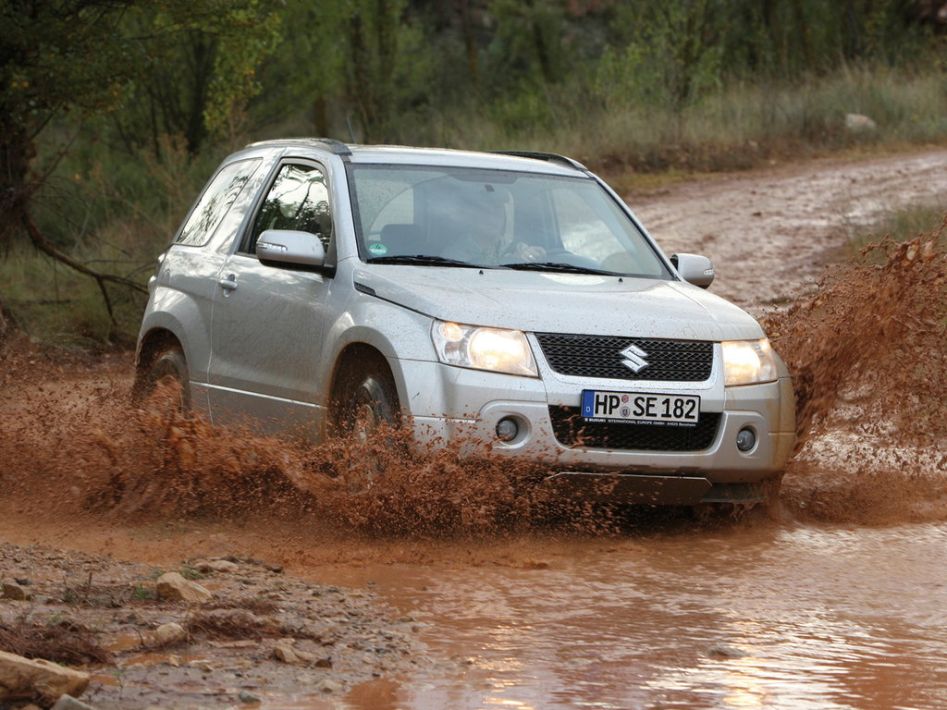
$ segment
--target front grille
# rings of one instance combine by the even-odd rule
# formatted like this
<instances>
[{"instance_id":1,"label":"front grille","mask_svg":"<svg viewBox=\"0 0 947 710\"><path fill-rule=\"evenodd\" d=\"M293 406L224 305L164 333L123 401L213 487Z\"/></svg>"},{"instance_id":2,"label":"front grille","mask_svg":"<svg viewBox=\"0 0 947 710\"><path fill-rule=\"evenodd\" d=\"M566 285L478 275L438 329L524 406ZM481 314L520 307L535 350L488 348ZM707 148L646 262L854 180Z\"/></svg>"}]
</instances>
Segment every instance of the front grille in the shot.
<instances>
[{"instance_id":1,"label":"front grille","mask_svg":"<svg viewBox=\"0 0 947 710\"><path fill-rule=\"evenodd\" d=\"M586 422L582 419L579 407L549 406L554 435L559 443L570 448L599 448L623 450L656 451L699 451L709 448L715 440L721 417L721 413L701 413L697 425L688 427L644 424L632 424L620 422Z\"/></svg>"},{"instance_id":2,"label":"front grille","mask_svg":"<svg viewBox=\"0 0 947 710\"><path fill-rule=\"evenodd\" d=\"M536 337L551 368L558 373L565 375L593 378L660 381L686 381L701 382L710 378L713 362L713 343L706 341L690 341L625 337L543 333L537 333ZM626 356L621 352L634 344L648 364L636 372L625 364Z\"/></svg>"}]
</instances>

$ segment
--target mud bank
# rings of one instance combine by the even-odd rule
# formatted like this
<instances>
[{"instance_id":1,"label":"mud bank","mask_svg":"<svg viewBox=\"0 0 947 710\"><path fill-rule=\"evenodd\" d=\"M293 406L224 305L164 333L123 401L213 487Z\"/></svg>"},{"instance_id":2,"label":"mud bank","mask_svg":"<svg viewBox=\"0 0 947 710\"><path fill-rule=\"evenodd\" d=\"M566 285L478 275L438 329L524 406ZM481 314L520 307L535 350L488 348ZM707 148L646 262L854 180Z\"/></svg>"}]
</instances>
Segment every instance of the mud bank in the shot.
<instances>
[{"instance_id":1,"label":"mud bank","mask_svg":"<svg viewBox=\"0 0 947 710\"><path fill-rule=\"evenodd\" d=\"M31 546L1 544L0 567L7 592L0 604L0 646L24 656L80 666L94 675L82 699L98 708L137 707L223 707L264 702L271 708L298 702L309 707L331 707L353 690L358 695L380 676L399 675L422 662L421 646L416 640L419 623L399 615L370 591L312 584L284 575L281 567L246 558L196 559L183 561L170 570L208 592L205 600L189 602L164 596L160 583L169 568L122 562L105 556Z\"/></svg>"}]
</instances>

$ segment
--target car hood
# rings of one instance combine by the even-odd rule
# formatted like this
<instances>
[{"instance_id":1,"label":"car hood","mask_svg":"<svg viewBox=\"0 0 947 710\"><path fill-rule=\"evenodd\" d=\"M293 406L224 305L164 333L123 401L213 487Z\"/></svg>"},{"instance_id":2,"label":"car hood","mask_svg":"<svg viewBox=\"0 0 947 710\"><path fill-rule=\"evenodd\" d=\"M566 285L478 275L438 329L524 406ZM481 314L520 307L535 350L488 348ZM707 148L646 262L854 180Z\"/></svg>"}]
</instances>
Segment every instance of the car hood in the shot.
<instances>
[{"instance_id":1,"label":"car hood","mask_svg":"<svg viewBox=\"0 0 947 710\"><path fill-rule=\"evenodd\" d=\"M354 268L354 279L360 290L438 319L468 324L516 329L531 332L552 332L704 340L751 339L764 336L761 327L750 315L723 299L685 282L639 278L560 273L416 266L402 265L364 265Z\"/></svg>"}]
</instances>

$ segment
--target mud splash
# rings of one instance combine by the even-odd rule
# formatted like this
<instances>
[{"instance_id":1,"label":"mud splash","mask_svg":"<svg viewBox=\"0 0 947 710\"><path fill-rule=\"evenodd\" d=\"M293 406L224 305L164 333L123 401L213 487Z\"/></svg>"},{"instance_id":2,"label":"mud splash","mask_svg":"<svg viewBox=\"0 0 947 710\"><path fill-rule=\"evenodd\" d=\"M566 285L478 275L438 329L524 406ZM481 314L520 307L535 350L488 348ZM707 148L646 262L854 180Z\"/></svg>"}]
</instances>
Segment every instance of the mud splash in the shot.
<instances>
[{"instance_id":1,"label":"mud splash","mask_svg":"<svg viewBox=\"0 0 947 710\"><path fill-rule=\"evenodd\" d=\"M834 521L881 522L947 519L947 418L944 413L947 399L947 252L943 247L947 221L938 231L901 244L888 241L866 248L858 264L839 267L823 280L815 295L766 320L765 327L793 373L797 394L799 449L784 482L783 499L798 514Z\"/></svg>"},{"instance_id":2,"label":"mud splash","mask_svg":"<svg viewBox=\"0 0 947 710\"><path fill-rule=\"evenodd\" d=\"M97 513L123 520L193 517L238 518L252 515L303 520L329 530L393 536L440 537L470 534L493 534L552 523L593 532L607 528L612 520L607 512L593 515L589 504L558 499L539 485L547 469L485 452L477 457L461 456L465 441L418 451L404 431L381 431L368 442L340 438L315 447L300 440L260 436L248 428L218 428L201 419L182 415L173 406L179 395L165 387L139 409L129 405L129 382L110 373L92 385L84 379L48 385L27 365L36 355L11 356L3 412L5 435L0 443L0 477L7 497L17 497L20 506L76 514Z\"/></svg>"}]
</instances>

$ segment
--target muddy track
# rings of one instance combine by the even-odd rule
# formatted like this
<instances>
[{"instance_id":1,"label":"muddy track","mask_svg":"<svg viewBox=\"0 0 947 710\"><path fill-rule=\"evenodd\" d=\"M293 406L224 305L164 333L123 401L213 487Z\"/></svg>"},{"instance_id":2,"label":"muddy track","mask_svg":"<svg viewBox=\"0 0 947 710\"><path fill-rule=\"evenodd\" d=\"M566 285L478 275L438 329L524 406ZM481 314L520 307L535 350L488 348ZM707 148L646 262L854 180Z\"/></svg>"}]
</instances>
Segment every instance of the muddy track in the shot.
<instances>
[{"instance_id":1,"label":"muddy track","mask_svg":"<svg viewBox=\"0 0 947 710\"><path fill-rule=\"evenodd\" d=\"M782 303L815 284L825 265L845 245L848 229L873 223L887 211L917 203L941 205L947 210L947 150L940 149L922 153L881 157L856 162L830 159L677 184L656 193L626 196L626 200L667 253L694 252L710 256L718 272L712 291L758 314L766 305Z\"/></svg>"}]
</instances>

